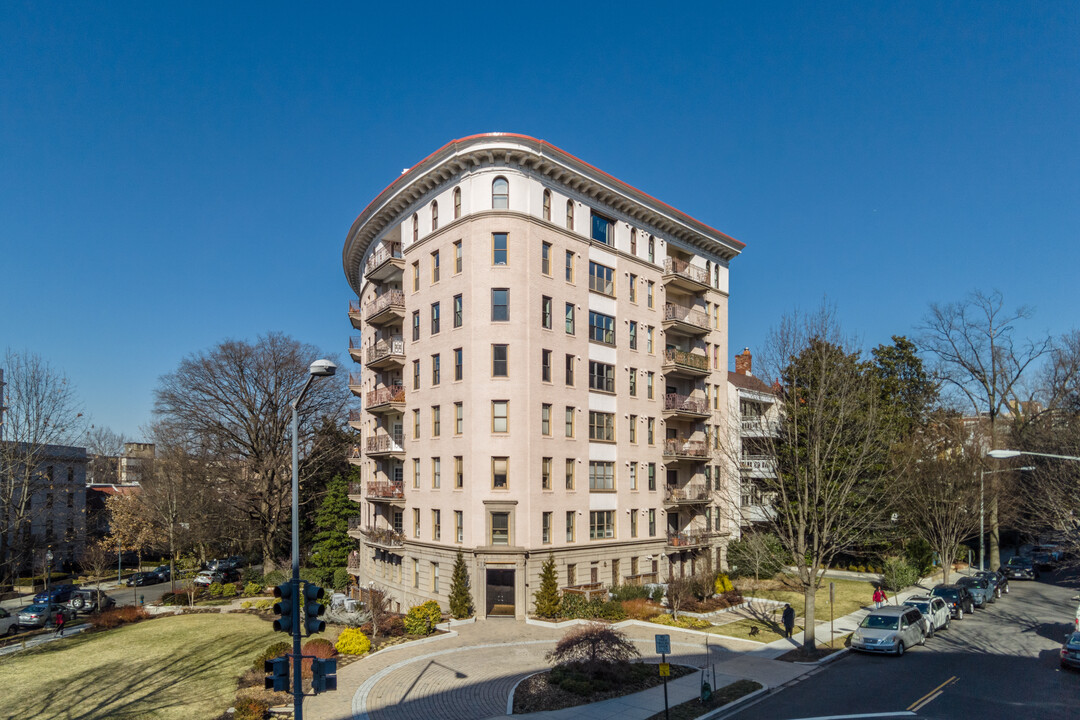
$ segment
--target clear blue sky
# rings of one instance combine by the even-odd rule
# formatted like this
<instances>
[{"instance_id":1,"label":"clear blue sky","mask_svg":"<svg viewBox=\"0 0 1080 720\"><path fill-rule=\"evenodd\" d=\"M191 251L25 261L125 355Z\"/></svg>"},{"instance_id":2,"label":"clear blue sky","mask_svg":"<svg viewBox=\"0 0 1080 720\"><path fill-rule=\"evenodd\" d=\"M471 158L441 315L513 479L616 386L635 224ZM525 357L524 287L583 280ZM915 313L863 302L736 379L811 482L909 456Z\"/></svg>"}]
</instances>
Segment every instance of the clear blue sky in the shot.
<instances>
[{"instance_id":1,"label":"clear blue sky","mask_svg":"<svg viewBox=\"0 0 1080 720\"><path fill-rule=\"evenodd\" d=\"M452 139L486 131L518 132L545 139L748 244L731 266L730 348L759 347L769 327L792 308L814 308L828 295L846 326L870 346L913 331L930 302L960 299L969 289L1001 287L1010 303L1037 307L1031 332L1062 333L1077 324L1080 199L1080 5L1074 2L882 3L348 3L5 3L0 16L0 348L34 350L71 376L94 422L134 437L150 418L154 384L187 354L276 329L347 358L349 289L340 266L345 233L363 207L404 169Z\"/></svg>"}]
</instances>

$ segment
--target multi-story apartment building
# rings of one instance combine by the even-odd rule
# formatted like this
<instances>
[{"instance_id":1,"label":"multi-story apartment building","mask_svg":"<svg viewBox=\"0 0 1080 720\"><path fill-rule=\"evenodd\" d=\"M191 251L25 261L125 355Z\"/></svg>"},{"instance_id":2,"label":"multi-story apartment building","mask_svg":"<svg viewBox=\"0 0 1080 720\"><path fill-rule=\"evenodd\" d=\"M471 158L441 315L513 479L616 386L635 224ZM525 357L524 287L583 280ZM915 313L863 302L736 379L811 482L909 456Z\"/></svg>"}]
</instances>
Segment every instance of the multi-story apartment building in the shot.
<instances>
[{"instance_id":1,"label":"multi-story apartment building","mask_svg":"<svg viewBox=\"0 0 1080 720\"><path fill-rule=\"evenodd\" d=\"M778 408L776 389L752 374L752 355L747 347L743 352L735 356L735 370L728 373L728 399L734 439L732 445L737 451L739 474L738 500L733 518L745 531L768 521L773 494L769 489L769 479L775 479L776 475L774 448L777 436Z\"/></svg>"},{"instance_id":2,"label":"multi-story apartment building","mask_svg":"<svg viewBox=\"0 0 1080 720\"><path fill-rule=\"evenodd\" d=\"M403 607L431 598L446 604L455 555L465 553L478 615L523 615L530 609L544 559L553 554L563 588L655 581L691 572L703 563L722 563L726 538L739 529L722 519L715 495L736 479L722 471L720 436L726 426L728 265L744 245L547 143L525 136L495 133L452 141L400 176L363 211L349 231L343 251L344 271L356 295L348 314L359 335L350 341L350 354L358 365L349 382L364 407L350 418L363 440L350 457L363 471L350 496L362 506L351 531L361 545L351 565L361 584L376 583Z\"/></svg>"}]
</instances>

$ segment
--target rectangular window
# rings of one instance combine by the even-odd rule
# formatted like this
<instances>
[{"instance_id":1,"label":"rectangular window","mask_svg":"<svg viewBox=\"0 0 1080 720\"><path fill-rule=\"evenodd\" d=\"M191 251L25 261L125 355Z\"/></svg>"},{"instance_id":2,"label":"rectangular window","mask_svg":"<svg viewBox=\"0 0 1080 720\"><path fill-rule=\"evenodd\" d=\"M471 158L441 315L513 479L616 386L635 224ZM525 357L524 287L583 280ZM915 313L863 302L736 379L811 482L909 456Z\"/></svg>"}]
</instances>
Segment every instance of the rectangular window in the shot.
<instances>
[{"instance_id":1,"label":"rectangular window","mask_svg":"<svg viewBox=\"0 0 1080 720\"><path fill-rule=\"evenodd\" d=\"M646 396L650 400L654 398L654 385L655 375L653 371L649 371L646 376L647 381Z\"/></svg>"},{"instance_id":2,"label":"rectangular window","mask_svg":"<svg viewBox=\"0 0 1080 720\"><path fill-rule=\"evenodd\" d=\"M631 320L629 323L629 346L631 350L636 350L638 345L637 339L638 333L638 325L637 321Z\"/></svg>"},{"instance_id":3,"label":"rectangular window","mask_svg":"<svg viewBox=\"0 0 1080 720\"><path fill-rule=\"evenodd\" d=\"M551 544L551 534L552 512L542 512L542 544Z\"/></svg>"},{"instance_id":4,"label":"rectangular window","mask_svg":"<svg viewBox=\"0 0 1080 720\"><path fill-rule=\"evenodd\" d=\"M590 461L589 466L589 483L590 491L615 491L615 477L614 462L610 461Z\"/></svg>"},{"instance_id":5,"label":"rectangular window","mask_svg":"<svg viewBox=\"0 0 1080 720\"><path fill-rule=\"evenodd\" d=\"M438 283L440 279L440 255L438 250L431 253L432 263L432 284Z\"/></svg>"},{"instance_id":6,"label":"rectangular window","mask_svg":"<svg viewBox=\"0 0 1080 720\"><path fill-rule=\"evenodd\" d=\"M454 431L457 436L463 434L463 403L461 402L454 403L455 417L455 426Z\"/></svg>"},{"instance_id":7,"label":"rectangular window","mask_svg":"<svg viewBox=\"0 0 1080 720\"><path fill-rule=\"evenodd\" d=\"M413 508L413 517L414 523L413 534L415 538L419 538L421 530L420 517L420 508Z\"/></svg>"},{"instance_id":8,"label":"rectangular window","mask_svg":"<svg viewBox=\"0 0 1080 720\"><path fill-rule=\"evenodd\" d=\"M510 319L509 306L509 289L505 288L496 288L491 290L491 318L492 322L508 322Z\"/></svg>"},{"instance_id":9,"label":"rectangular window","mask_svg":"<svg viewBox=\"0 0 1080 720\"><path fill-rule=\"evenodd\" d=\"M614 510L606 510L604 511L590 511L590 540L615 538L614 525Z\"/></svg>"},{"instance_id":10,"label":"rectangular window","mask_svg":"<svg viewBox=\"0 0 1080 720\"><path fill-rule=\"evenodd\" d=\"M458 544L463 543L463 511L458 510L454 511L455 523L455 540Z\"/></svg>"},{"instance_id":11,"label":"rectangular window","mask_svg":"<svg viewBox=\"0 0 1080 720\"><path fill-rule=\"evenodd\" d=\"M630 538L637 538L638 534L638 514L637 509L630 509Z\"/></svg>"},{"instance_id":12,"label":"rectangular window","mask_svg":"<svg viewBox=\"0 0 1080 720\"><path fill-rule=\"evenodd\" d=\"M492 401L492 433L508 433L508 401L503 400Z\"/></svg>"},{"instance_id":13,"label":"rectangular window","mask_svg":"<svg viewBox=\"0 0 1080 720\"><path fill-rule=\"evenodd\" d=\"M454 251L454 258L455 274L458 274L462 272L462 241L458 240L453 243Z\"/></svg>"},{"instance_id":14,"label":"rectangular window","mask_svg":"<svg viewBox=\"0 0 1080 720\"><path fill-rule=\"evenodd\" d=\"M646 350L649 354L653 354L654 350L654 330L653 326L648 326L646 330L647 346Z\"/></svg>"},{"instance_id":15,"label":"rectangular window","mask_svg":"<svg viewBox=\"0 0 1080 720\"><path fill-rule=\"evenodd\" d=\"M574 419L575 411L573 407L567 406L565 409L565 437L570 438L574 437Z\"/></svg>"},{"instance_id":16,"label":"rectangular window","mask_svg":"<svg viewBox=\"0 0 1080 720\"><path fill-rule=\"evenodd\" d=\"M589 436L590 440L609 442L615 441L615 414L595 411L589 411Z\"/></svg>"},{"instance_id":17,"label":"rectangular window","mask_svg":"<svg viewBox=\"0 0 1080 720\"><path fill-rule=\"evenodd\" d=\"M629 274L629 298L630 302L635 303L637 302L637 293L636 289L637 279L637 275L633 274Z\"/></svg>"},{"instance_id":18,"label":"rectangular window","mask_svg":"<svg viewBox=\"0 0 1080 720\"><path fill-rule=\"evenodd\" d=\"M432 488L437 489L441 488L441 458L437 457L431 459L432 465Z\"/></svg>"},{"instance_id":19,"label":"rectangular window","mask_svg":"<svg viewBox=\"0 0 1080 720\"><path fill-rule=\"evenodd\" d=\"M461 327L463 323L463 298L460 294L453 297L453 326L456 328Z\"/></svg>"},{"instance_id":20,"label":"rectangular window","mask_svg":"<svg viewBox=\"0 0 1080 720\"><path fill-rule=\"evenodd\" d=\"M441 381L441 362L439 353L432 355L432 385L435 386L439 385Z\"/></svg>"},{"instance_id":21,"label":"rectangular window","mask_svg":"<svg viewBox=\"0 0 1080 720\"><path fill-rule=\"evenodd\" d=\"M549 404L542 404L541 432L543 436L551 436L551 412L552 406Z\"/></svg>"},{"instance_id":22,"label":"rectangular window","mask_svg":"<svg viewBox=\"0 0 1080 720\"><path fill-rule=\"evenodd\" d=\"M552 247L551 243L542 242L541 257L541 270L543 275L547 276L551 276L551 249Z\"/></svg>"},{"instance_id":23,"label":"rectangular window","mask_svg":"<svg viewBox=\"0 0 1080 720\"><path fill-rule=\"evenodd\" d=\"M432 590L435 594L439 592L439 563L435 562L431 562L432 578Z\"/></svg>"},{"instance_id":24,"label":"rectangular window","mask_svg":"<svg viewBox=\"0 0 1080 720\"><path fill-rule=\"evenodd\" d=\"M647 419L647 442L650 446L654 444L655 440L655 418L651 417Z\"/></svg>"},{"instance_id":25,"label":"rectangular window","mask_svg":"<svg viewBox=\"0 0 1080 720\"><path fill-rule=\"evenodd\" d=\"M441 536L441 512L438 508L431 511L432 515L432 540L439 541Z\"/></svg>"},{"instance_id":26,"label":"rectangular window","mask_svg":"<svg viewBox=\"0 0 1080 720\"><path fill-rule=\"evenodd\" d=\"M565 256L565 280L568 282L574 282L574 253L571 251L566 251Z\"/></svg>"},{"instance_id":27,"label":"rectangular window","mask_svg":"<svg viewBox=\"0 0 1080 720\"><path fill-rule=\"evenodd\" d=\"M419 409L413 409L413 439L420 439L420 413Z\"/></svg>"},{"instance_id":28,"label":"rectangular window","mask_svg":"<svg viewBox=\"0 0 1080 720\"><path fill-rule=\"evenodd\" d=\"M631 229L630 244L630 254L636 256L637 252L637 233L636 229Z\"/></svg>"},{"instance_id":29,"label":"rectangular window","mask_svg":"<svg viewBox=\"0 0 1080 720\"><path fill-rule=\"evenodd\" d=\"M433 335L439 333L440 329L440 303L436 302L431 304L431 334Z\"/></svg>"},{"instance_id":30,"label":"rectangular window","mask_svg":"<svg viewBox=\"0 0 1080 720\"><path fill-rule=\"evenodd\" d=\"M573 303L566 303L565 308L565 332L571 335L575 335L575 307Z\"/></svg>"},{"instance_id":31,"label":"rectangular window","mask_svg":"<svg viewBox=\"0 0 1080 720\"><path fill-rule=\"evenodd\" d=\"M412 340L417 342L420 338L420 310L415 310L412 315Z\"/></svg>"},{"instance_id":32,"label":"rectangular window","mask_svg":"<svg viewBox=\"0 0 1080 720\"><path fill-rule=\"evenodd\" d=\"M575 484L575 474L576 462L572 457L565 460L565 489L570 490L574 490Z\"/></svg>"},{"instance_id":33,"label":"rectangular window","mask_svg":"<svg viewBox=\"0 0 1080 720\"><path fill-rule=\"evenodd\" d=\"M637 368L630 368L629 377L629 394L632 398L637 396Z\"/></svg>"},{"instance_id":34,"label":"rectangular window","mask_svg":"<svg viewBox=\"0 0 1080 720\"><path fill-rule=\"evenodd\" d=\"M491 520L491 545L505 546L509 544L509 513L505 512L493 512L490 514Z\"/></svg>"},{"instance_id":35,"label":"rectangular window","mask_svg":"<svg viewBox=\"0 0 1080 720\"><path fill-rule=\"evenodd\" d=\"M656 513L655 509L649 509L648 514L648 530L650 538L656 536Z\"/></svg>"},{"instance_id":36,"label":"rectangular window","mask_svg":"<svg viewBox=\"0 0 1080 720\"><path fill-rule=\"evenodd\" d=\"M575 511L566 511L565 518L566 542L570 543L574 542L575 536ZM573 584L573 580L568 576L568 584ZM568 565L568 574L570 571L572 565Z\"/></svg>"},{"instance_id":37,"label":"rectangular window","mask_svg":"<svg viewBox=\"0 0 1080 720\"><path fill-rule=\"evenodd\" d=\"M609 296L614 296L614 282L613 280L614 270L598 263L590 261L589 266L589 286L590 290Z\"/></svg>"},{"instance_id":38,"label":"rectangular window","mask_svg":"<svg viewBox=\"0 0 1080 720\"><path fill-rule=\"evenodd\" d=\"M637 415L630 415L629 430L629 439L630 443L635 444L637 443L637 431L636 429L638 417Z\"/></svg>"},{"instance_id":39,"label":"rectangular window","mask_svg":"<svg viewBox=\"0 0 1080 720\"><path fill-rule=\"evenodd\" d=\"M414 558L412 561L413 565L413 588L419 588L419 560ZM418 510L414 512L418 512Z\"/></svg>"},{"instance_id":40,"label":"rectangular window","mask_svg":"<svg viewBox=\"0 0 1080 720\"><path fill-rule=\"evenodd\" d=\"M492 345L492 377L508 377L508 345L502 344Z\"/></svg>"},{"instance_id":41,"label":"rectangular window","mask_svg":"<svg viewBox=\"0 0 1080 720\"><path fill-rule=\"evenodd\" d=\"M649 463L647 467L647 487L648 491L656 491L656 467L655 463Z\"/></svg>"},{"instance_id":42,"label":"rectangular window","mask_svg":"<svg viewBox=\"0 0 1080 720\"><path fill-rule=\"evenodd\" d=\"M508 457L492 457L492 489L507 489L508 485Z\"/></svg>"},{"instance_id":43,"label":"rectangular window","mask_svg":"<svg viewBox=\"0 0 1080 720\"><path fill-rule=\"evenodd\" d=\"M565 381L567 386L572 387L574 386L574 377L575 357L572 353L565 356Z\"/></svg>"},{"instance_id":44,"label":"rectangular window","mask_svg":"<svg viewBox=\"0 0 1080 720\"><path fill-rule=\"evenodd\" d=\"M612 365L596 361L589 361L589 385L590 389L604 392L615 392L615 383L614 379L615 367Z\"/></svg>"},{"instance_id":45,"label":"rectangular window","mask_svg":"<svg viewBox=\"0 0 1080 720\"><path fill-rule=\"evenodd\" d=\"M454 381L460 381L463 379L463 348L457 348L453 350L454 364Z\"/></svg>"},{"instance_id":46,"label":"rectangular window","mask_svg":"<svg viewBox=\"0 0 1080 720\"><path fill-rule=\"evenodd\" d=\"M414 261L412 264L412 279L413 281L412 286L413 292L418 292L420 288L420 278L419 261Z\"/></svg>"},{"instance_id":47,"label":"rectangular window","mask_svg":"<svg viewBox=\"0 0 1080 720\"><path fill-rule=\"evenodd\" d=\"M637 462L631 461L629 465L629 474L630 488L633 492L638 490L637 475Z\"/></svg>"},{"instance_id":48,"label":"rectangular window","mask_svg":"<svg viewBox=\"0 0 1080 720\"><path fill-rule=\"evenodd\" d=\"M493 250L492 254L493 260L493 265L507 265L507 233L493 233Z\"/></svg>"},{"instance_id":49,"label":"rectangular window","mask_svg":"<svg viewBox=\"0 0 1080 720\"><path fill-rule=\"evenodd\" d=\"M542 328L547 329L552 329L552 301L551 297L543 296L541 306Z\"/></svg>"},{"instance_id":50,"label":"rectangular window","mask_svg":"<svg viewBox=\"0 0 1080 720\"><path fill-rule=\"evenodd\" d=\"M590 311L589 316L589 338L594 341L610 345L615 345L615 318L595 311Z\"/></svg>"},{"instance_id":51,"label":"rectangular window","mask_svg":"<svg viewBox=\"0 0 1080 720\"><path fill-rule=\"evenodd\" d=\"M418 489L420 485L419 483L420 473L420 461L418 458L414 458L412 463L413 469L413 487Z\"/></svg>"},{"instance_id":52,"label":"rectangular window","mask_svg":"<svg viewBox=\"0 0 1080 720\"><path fill-rule=\"evenodd\" d=\"M648 242L647 258L650 263L655 262L655 240L654 236L650 235Z\"/></svg>"},{"instance_id":53,"label":"rectangular window","mask_svg":"<svg viewBox=\"0 0 1080 720\"><path fill-rule=\"evenodd\" d=\"M591 236L593 240L610 245L614 244L614 221L592 212L592 221Z\"/></svg>"},{"instance_id":54,"label":"rectangular window","mask_svg":"<svg viewBox=\"0 0 1080 720\"><path fill-rule=\"evenodd\" d=\"M541 373L543 382L551 382L551 366L552 350L542 349L542 356Z\"/></svg>"},{"instance_id":55,"label":"rectangular window","mask_svg":"<svg viewBox=\"0 0 1080 720\"><path fill-rule=\"evenodd\" d=\"M417 359L412 361L413 369L413 390L420 390L420 361L421 360Z\"/></svg>"},{"instance_id":56,"label":"rectangular window","mask_svg":"<svg viewBox=\"0 0 1080 720\"><path fill-rule=\"evenodd\" d=\"M441 407L437 405L431 407L432 417L432 437L439 437L441 433Z\"/></svg>"},{"instance_id":57,"label":"rectangular window","mask_svg":"<svg viewBox=\"0 0 1080 720\"><path fill-rule=\"evenodd\" d=\"M455 466L455 481L454 485L455 489L463 489L463 456L455 456L454 460Z\"/></svg>"},{"instance_id":58,"label":"rectangular window","mask_svg":"<svg viewBox=\"0 0 1080 720\"><path fill-rule=\"evenodd\" d=\"M542 490L551 490L551 480L552 458L548 457L543 457L541 465L541 482Z\"/></svg>"},{"instance_id":59,"label":"rectangular window","mask_svg":"<svg viewBox=\"0 0 1080 720\"><path fill-rule=\"evenodd\" d=\"M650 280L647 283L647 308L654 308L654 299L655 283Z\"/></svg>"}]
</instances>

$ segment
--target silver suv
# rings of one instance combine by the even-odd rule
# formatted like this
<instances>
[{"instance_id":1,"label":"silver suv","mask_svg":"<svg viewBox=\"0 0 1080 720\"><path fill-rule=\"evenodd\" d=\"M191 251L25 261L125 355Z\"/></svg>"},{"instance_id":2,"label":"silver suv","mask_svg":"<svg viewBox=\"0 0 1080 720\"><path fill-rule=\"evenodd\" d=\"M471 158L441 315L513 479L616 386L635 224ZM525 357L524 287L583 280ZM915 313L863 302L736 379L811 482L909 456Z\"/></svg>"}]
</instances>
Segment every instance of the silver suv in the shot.
<instances>
[{"instance_id":1,"label":"silver suv","mask_svg":"<svg viewBox=\"0 0 1080 720\"><path fill-rule=\"evenodd\" d=\"M900 656L910 647L917 644L925 644L928 626L926 620L918 609L908 606L888 606L871 611L862 621L851 637L851 647L857 651L891 653Z\"/></svg>"}]
</instances>

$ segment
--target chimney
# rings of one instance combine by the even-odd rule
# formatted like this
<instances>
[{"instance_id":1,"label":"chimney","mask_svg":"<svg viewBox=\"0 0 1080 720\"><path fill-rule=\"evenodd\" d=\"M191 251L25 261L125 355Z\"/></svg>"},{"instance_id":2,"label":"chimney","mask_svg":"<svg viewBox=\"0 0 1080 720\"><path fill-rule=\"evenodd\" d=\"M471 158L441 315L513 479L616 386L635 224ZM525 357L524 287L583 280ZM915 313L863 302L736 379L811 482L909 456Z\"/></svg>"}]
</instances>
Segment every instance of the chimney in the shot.
<instances>
[{"instance_id":1,"label":"chimney","mask_svg":"<svg viewBox=\"0 0 1080 720\"><path fill-rule=\"evenodd\" d=\"M743 352L735 356L735 373L750 376L752 375L752 356L748 348L744 348Z\"/></svg>"}]
</instances>

